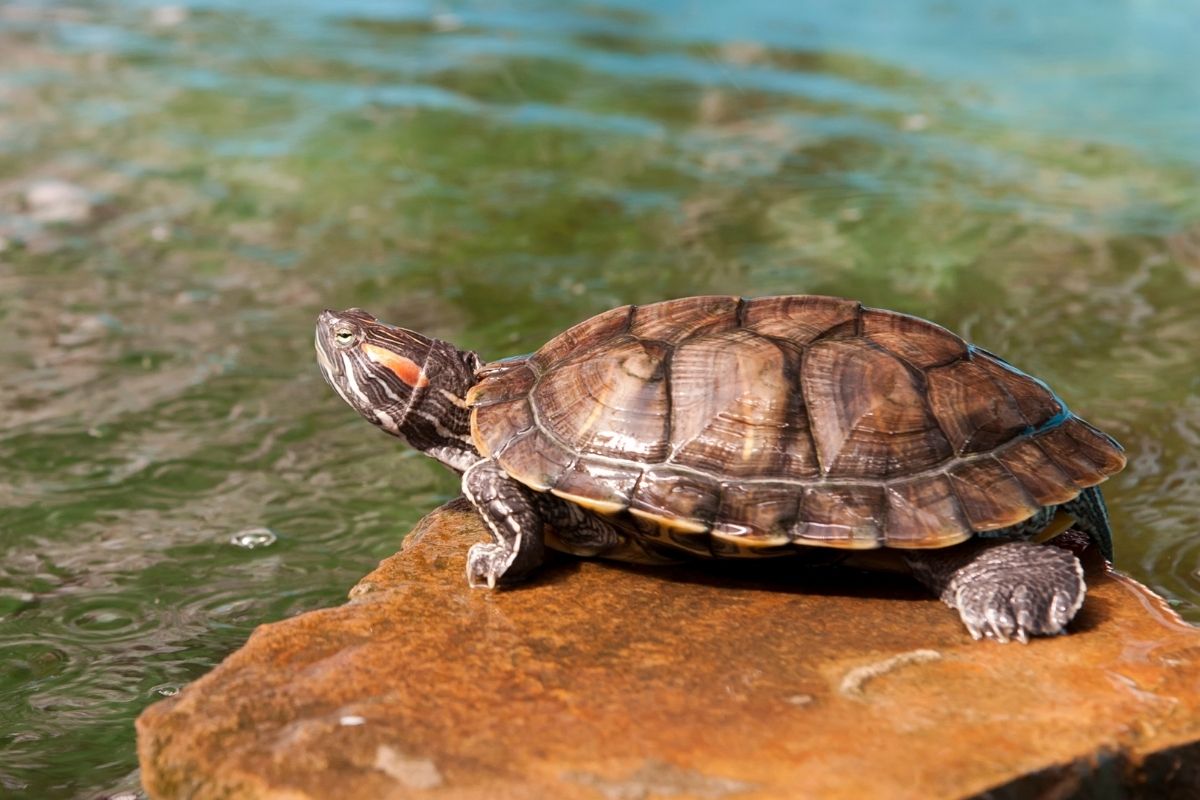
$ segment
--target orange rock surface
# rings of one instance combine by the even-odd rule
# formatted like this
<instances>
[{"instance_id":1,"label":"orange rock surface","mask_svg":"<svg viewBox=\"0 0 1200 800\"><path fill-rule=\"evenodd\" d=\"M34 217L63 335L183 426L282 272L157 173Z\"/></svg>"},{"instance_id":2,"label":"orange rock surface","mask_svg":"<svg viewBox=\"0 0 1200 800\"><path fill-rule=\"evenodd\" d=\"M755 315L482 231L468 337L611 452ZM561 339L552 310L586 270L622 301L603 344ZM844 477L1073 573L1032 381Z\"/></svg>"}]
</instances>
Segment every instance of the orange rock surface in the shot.
<instances>
[{"instance_id":1,"label":"orange rock surface","mask_svg":"<svg viewBox=\"0 0 1200 800\"><path fill-rule=\"evenodd\" d=\"M1069 796L1120 786L1135 797L1200 797L1200 631L1179 621L1156 596L1132 580L1107 573L1094 556L1088 562L1090 595L1067 636L1009 645L972 641L955 615L904 576L754 565L641 568L559 558L522 588L493 592L467 589L463 568L468 544L488 538L477 517L454 504L431 514L394 555L352 589L349 604L260 627L242 649L184 691L149 708L137 722L143 782L153 798L528 798L630 800L665 798L923 798Z\"/></svg>"}]
</instances>

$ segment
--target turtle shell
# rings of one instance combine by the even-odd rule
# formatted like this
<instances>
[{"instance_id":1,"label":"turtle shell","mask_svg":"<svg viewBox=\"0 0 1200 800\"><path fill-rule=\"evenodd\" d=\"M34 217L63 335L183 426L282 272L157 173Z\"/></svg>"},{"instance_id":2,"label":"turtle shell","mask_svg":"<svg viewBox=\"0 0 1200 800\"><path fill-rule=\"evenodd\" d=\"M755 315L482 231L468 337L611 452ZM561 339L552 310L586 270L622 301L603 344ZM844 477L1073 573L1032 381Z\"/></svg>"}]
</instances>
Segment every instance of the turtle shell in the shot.
<instances>
[{"instance_id":1,"label":"turtle shell","mask_svg":"<svg viewBox=\"0 0 1200 800\"><path fill-rule=\"evenodd\" d=\"M1117 442L1074 415L1046 385L929 321L835 297L789 296L752 299L719 296L690 298L613 309L568 329L532 355L484 366L469 397L474 443L518 481L604 514L631 513L647 531L655 527L675 546L712 555L768 555L803 544L840 548L938 548L958 543L976 533L1016 525L1045 507L1060 504L1123 468L1126 458Z\"/></svg>"}]
</instances>

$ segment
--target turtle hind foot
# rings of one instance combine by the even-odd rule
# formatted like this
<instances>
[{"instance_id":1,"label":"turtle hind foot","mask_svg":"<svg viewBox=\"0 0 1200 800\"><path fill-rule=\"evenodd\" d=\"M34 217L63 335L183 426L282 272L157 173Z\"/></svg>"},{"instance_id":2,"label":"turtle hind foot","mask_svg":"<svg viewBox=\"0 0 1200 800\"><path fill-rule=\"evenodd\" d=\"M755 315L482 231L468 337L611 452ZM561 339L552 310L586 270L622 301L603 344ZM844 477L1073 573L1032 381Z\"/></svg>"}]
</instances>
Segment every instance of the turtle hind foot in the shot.
<instances>
[{"instance_id":1,"label":"turtle hind foot","mask_svg":"<svg viewBox=\"0 0 1200 800\"><path fill-rule=\"evenodd\" d=\"M1086 590L1081 563L1073 554L1063 549L1026 542L1010 542L1002 544L972 549L964 555L951 556L940 562L938 550L907 558L917 577L938 592L943 602L956 609L974 639L991 638L1004 643L1012 638L1025 643L1030 636L1060 635L1082 605Z\"/></svg>"}]
</instances>

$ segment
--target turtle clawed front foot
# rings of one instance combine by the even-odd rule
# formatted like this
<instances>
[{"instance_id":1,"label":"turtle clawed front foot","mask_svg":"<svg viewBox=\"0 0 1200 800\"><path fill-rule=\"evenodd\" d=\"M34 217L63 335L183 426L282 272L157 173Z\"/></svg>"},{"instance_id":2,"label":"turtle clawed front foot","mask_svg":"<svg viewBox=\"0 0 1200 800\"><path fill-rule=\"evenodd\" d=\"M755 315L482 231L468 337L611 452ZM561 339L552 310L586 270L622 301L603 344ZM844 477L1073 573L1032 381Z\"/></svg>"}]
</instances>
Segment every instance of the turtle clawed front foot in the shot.
<instances>
[{"instance_id":1,"label":"turtle clawed front foot","mask_svg":"<svg viewBox=\"0 0 1200 800\"><path fill-rule=\"evenodd\" d=\"M494 589L511 564L514 554L511 550L497 543L477 543L469 548L467 558L467 578L470 587Z\"/></svg>"},{"instance_id":2,"label":"turtle clawed front foot","mask_svg":"<svg viewBox=\"0 0 1200 800\"><path fill-rule=\"evenodd\" d=\"M1015 639L1024 643L1031 636L1061 634L1082 604L1086 589L1081 566L1075 556L1063 549L1024 542L1016 542L988 548L957 572L942 599L957 610L974 639L991 638L1003 643Z\"/></svg>"}]
</instances>

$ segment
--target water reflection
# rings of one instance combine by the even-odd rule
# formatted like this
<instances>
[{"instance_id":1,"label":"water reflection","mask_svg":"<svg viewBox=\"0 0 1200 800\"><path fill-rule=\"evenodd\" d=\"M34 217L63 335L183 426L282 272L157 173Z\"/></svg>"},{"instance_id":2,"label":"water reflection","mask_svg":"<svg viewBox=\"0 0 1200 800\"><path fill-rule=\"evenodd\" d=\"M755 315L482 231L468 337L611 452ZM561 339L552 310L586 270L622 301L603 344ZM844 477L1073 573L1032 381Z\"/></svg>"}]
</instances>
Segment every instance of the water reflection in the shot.
<instances>
[{"instance_id":1,"label":"water reflection","mask_svg":"<svg viewBox=\"0 0 1200 800\"><path fill-rule=\"evenodd\" d=\"M1082 414L1126 443L1131 463L1110 489L1121 566L1169 597L1189 620L1200 621L1200 405L1193 351L1200 334L1200 219L1196 11L1157 1L1123 5L947 2L925 7L874 0L810 7L754 0L725 4L485 2L460 4L199 0L182 4L25 2L0 5L0 357L0 708L0 788L10 796L47 797L128 790L133 762L131 719L148 702L202 674L262 622L333 603L425 512L457 492L452 477L362 426L321 383L311 359L311 320L315 309L356 305L495 357L531 350L564 326L613 305L698 293L828 292L935 318L1046 379Z\"/></svg>"}]
</instances>

